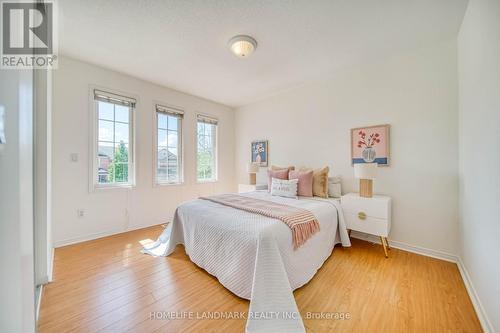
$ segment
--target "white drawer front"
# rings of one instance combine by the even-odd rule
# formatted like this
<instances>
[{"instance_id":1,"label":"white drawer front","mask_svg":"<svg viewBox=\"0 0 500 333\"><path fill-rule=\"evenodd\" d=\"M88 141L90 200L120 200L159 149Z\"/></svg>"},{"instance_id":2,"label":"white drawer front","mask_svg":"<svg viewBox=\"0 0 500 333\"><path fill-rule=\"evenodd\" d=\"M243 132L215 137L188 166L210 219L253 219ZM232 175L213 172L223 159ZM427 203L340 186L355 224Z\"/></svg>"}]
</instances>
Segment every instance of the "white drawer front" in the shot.
<instances>
[{"instance_id":1,"label":"white drawer front","mask_svg":"<svg viewBox=\"0 0 500 333\"><path fill-rule=\"evenodd\" d=\"M387 237L389 232L389 221L385 219L374 218L370 216L366 216L365 219L361 219L357 212L356 214L344 212L344 216L346 221L347 227L349 229L366 233L379 236Z\"/></svg>"},{"instance_id":2,"label":"white drawer front","mask_svg":"<svg viewBox=\"0 0 500 333\"><path fill-rule=\"evenodd\" d=\"M344 213L357 215L360 211L364 213L368 216L380 219L388 219L390 216L390 202L383 200L379 200L368 198L363 198L357 197L353 198L347 197L342 197L342 206Z\"/></svg>"}]
</instances>

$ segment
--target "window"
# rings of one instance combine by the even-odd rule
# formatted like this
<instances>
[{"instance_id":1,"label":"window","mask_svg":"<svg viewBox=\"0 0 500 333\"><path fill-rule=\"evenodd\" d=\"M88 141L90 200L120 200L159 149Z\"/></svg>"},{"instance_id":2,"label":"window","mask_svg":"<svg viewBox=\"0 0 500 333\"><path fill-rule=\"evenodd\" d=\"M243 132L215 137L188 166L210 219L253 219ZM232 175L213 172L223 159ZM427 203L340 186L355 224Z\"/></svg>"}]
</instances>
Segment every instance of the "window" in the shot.
<instances>
[{"instance_id":1,"label":"window","mask_svg":"<svg viewBox=\"0 0 500 333\"><path fill-rule=\"evenodd\" d=\"M198 182L217 181L217 128L218 120L202 115L197 115L197 178Z\"/></svg>"},{"instance_id":2,"label":"window","mask_svg":"<svg viewBox=\"0 0 500 333\"><path fill-rule=\"evenodd\" d=\"M174 108L156 104L156 184L175 184L182 183L182 122L184 111Z\"/></svg>"},{"instance_id":3,"label":"window","mask_svg":"<svg viewBox=\"0 0 500 333\"><path fill-rule=\"evenodd\" d=\"M134 184L134 178L133 151L134 147L133 136L133 112L136 103L135 99L98 90L94 90L94 96L96 127L96 132L93 137L95 142L93 172L94 172L94 185L101 187L124 186L130 186Z\"/></svg>"}]
</instances>

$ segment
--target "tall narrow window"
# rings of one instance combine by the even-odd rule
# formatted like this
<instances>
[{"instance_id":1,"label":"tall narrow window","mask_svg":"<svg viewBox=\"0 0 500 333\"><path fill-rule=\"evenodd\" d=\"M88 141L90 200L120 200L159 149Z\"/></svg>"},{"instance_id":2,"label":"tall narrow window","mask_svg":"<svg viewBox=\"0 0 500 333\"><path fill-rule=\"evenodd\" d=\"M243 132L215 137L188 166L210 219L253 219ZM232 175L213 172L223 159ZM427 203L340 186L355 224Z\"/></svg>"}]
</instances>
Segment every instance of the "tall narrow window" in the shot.
<instances>
[{"instance_id":1,"label":"tall narrow window","mask_svg":"<svg viewBox=\"0 0 500 333\"><path fill-rule=\"evenodd\" d=\"M174 108L156 104L156 109L156 167L156 184L175 184L182 183L182 122L184 111Z\"/></svg>"},{"instance_id":2,"label":"tall narrow window","mask_svg":"<svg viewBox=\"0 0 500 333\"><path fill-rule=\"evenodd\" d=\"M113 186L134 185L134 179L133 150L134 149L133 134L133 112L136 103L135 99L106 92L98 90L94 90L96 128L94 162L94 181L97 186Z\"/></svg>"},{"instance_id":3,"label":"tall narrow window","mask_svg":"<svg viewBox=\"0 0 500 333\"><path fill-rule=\"evenodd\" d=\"M217 131L218 121L216 119L202 115L197 115L197 179L199 182L216 181L217 179Z\"/></svg>"}]
</instances>

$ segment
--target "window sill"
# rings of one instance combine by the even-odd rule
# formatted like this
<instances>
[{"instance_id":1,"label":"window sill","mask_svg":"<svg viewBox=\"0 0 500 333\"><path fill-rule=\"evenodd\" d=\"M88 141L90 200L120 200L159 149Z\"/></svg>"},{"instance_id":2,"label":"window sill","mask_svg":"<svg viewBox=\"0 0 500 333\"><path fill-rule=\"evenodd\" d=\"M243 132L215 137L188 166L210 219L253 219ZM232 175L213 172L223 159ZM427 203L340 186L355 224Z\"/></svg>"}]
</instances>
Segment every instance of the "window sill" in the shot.
<instances>
[{"instance_id":1,"label":"window sill","mask_svg":"<svg viewBox=\"0 0 500 333\"><path fill-rule=\"evenodd\" d=\"M180 182L166 183L159 183L155 182L154 185L154 187L163 187L176 186L180 186L184 185L184 182Z\"/></svg>"},{"instance_id":2,"label":"window sill","mask_svg":"<svg viewBox=\"0 0 500 333\"><path fill-rule=\"evenodd\" d=\"M111 184L113 185L94 184L93 190L95 191L99 191L104 190L104 191L109 190L131 189L135 188L135 184Z\"/></svg>"},{"instance_id":3,"label":"window sill","mask_svg":"<svg viewBox=\"0 0 500 333\"><path fill-rule=\"evenodd\" d=\"M212 180L197 180L196 183L199 184L217 183L219 181L216 179Z\"/></svg>"}]
</instances>

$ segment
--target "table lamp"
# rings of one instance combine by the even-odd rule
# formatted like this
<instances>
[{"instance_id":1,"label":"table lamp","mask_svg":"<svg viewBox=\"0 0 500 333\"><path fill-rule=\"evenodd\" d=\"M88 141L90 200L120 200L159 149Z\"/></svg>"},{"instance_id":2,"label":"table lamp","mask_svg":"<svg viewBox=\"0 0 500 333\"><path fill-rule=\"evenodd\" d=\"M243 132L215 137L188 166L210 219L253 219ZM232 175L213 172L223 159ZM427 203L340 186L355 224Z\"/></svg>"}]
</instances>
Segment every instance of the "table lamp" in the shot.
<instances>
[{"instance_id":1,"label":"table lamp","mask_svg":"<svg viewBox=\"0 0 500 333\"><path fill-rule=\"evenodd\" d=\"M359 192L361 197L365 197L370 198L373 196L373 179L375 179L377 174L377 170L378 164L376 163L358 163L354 165L354 172L355 178L360 179L360 190Z\"/></svg>"},{"instance_id":2,"label":"table lamp","mask_svg":"<svg viewBox=\"0 0 500 333\"><path fill-rule=\"evenodd\" d=\"M249 163L247 166L247 171L249 174L249 184L251 185L255 185L256 183L256 174L259 170L259 165L255 163Z\"/></svg>"}]
</instances>

